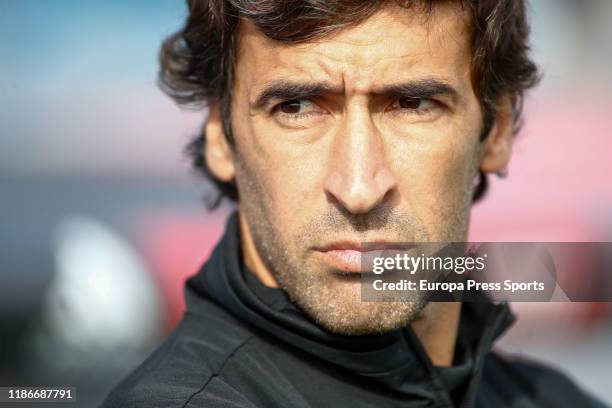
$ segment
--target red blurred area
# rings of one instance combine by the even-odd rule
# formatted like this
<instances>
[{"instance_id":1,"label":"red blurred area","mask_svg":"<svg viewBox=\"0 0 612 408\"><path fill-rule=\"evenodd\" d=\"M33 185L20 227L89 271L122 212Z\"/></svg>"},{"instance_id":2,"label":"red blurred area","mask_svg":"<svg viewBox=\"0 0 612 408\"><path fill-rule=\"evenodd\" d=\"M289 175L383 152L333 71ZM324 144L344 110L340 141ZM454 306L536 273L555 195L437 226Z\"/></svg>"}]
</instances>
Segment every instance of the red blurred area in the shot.
<instances>
[{"instance_id":1,"label":"red blurred area","mask_svg":"<svg viewBox=\"0 0 612 408\"><path fill-rule=\"evenodd\" d=\"M166 307L165 333L171 331L179 321L185 308L183 291L185 280L196 273L210 254L224 230L225 220L224 214L206 215L204 211L192 213L167 209L155 211L151 210L143 214L136 223L140 226L138 233L141 247L145 258L149 261L151 270L162 292Z\"/></svg>"}]
</instances>

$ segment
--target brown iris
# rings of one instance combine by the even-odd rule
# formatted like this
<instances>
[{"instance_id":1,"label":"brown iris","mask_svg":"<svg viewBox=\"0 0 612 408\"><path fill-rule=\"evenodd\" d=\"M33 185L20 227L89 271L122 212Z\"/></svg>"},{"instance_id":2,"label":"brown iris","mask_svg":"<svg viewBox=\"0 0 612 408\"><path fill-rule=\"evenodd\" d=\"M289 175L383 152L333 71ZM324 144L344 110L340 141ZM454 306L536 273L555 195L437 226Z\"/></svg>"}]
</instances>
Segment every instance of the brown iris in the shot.
<instances>
[{"instance_id":1,"label":"brown iris","mask_svg":"<svg viewBox=\"0 0 612 408\"><path fill-rule=\"evenodd\" d=\"M299 113L303 106L302 102L300 100L294 99L296 100L291 100L281 103L279 106L280 111L287 114L295 114Z\"/></svg>"},{"instance_id":2,"label":"brown iris","mask_svg":"<svg viewBox=\"0 0 612 408\"><path fill-rule=\"evenodd\" d=\"M415 110L419 109L420 103L421 105L422 100L418 98L407 97L403 97L399 99L399 106L404 109L410 109Z\"/></svg>"}]
</instances>

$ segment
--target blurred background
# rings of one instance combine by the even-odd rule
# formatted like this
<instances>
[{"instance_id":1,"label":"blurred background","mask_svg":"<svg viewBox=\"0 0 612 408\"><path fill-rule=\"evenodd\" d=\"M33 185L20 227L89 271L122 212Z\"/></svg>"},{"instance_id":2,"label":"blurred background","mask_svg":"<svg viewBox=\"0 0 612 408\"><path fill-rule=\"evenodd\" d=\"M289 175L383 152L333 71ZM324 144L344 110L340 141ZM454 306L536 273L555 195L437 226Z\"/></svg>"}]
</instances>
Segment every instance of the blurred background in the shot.
<instances>
[{"instance_id":1,"label":"blurred background","mask_svg":"<svg viewBox=\"0 0 612 408\"><path fill-rule=\"evenodd\" d=\"M181 111L156 88L157 53L161 40L179 27L187 12L183 0L34 1L30 0L1 0L0 5L0 385L66 385L78 387L79 407L96 406L119 380L145 358L176 324L183 310L182 287L184 279L197 271L223 230L230 206L208 213L202 200L211 187L194 175L183 153L184 144L198 132L206 112ZM518 138L508 178L494 181L486 200L474 207L470 239L476 241L612 241L612 3L608 0L541 0L531 2L534 56L545 72L543 84L527 98L525 128ZM544 360L567 373L584 387L612 405L612 312L609 303L521 303L513 306L519 317L518 325L498 344L502 350ZM588 270L576 270L577 282L598 281Z\"/></svg>"}]
</instances>

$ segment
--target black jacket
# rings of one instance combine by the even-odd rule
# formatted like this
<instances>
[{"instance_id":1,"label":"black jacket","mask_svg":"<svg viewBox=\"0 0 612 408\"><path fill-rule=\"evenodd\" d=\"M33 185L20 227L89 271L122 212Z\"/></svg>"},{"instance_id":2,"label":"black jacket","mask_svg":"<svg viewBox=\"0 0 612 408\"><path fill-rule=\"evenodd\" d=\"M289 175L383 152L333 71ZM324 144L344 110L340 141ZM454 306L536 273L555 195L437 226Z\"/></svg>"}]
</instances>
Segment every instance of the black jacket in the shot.
<instances>
[{"instance_id":1,"label":"black jacket","mask_svg":"<svg viewBox=\"0 0 612 408\"><path fill-rule=\"evenodd\" d=\"M343 336L330 333L317 326L289 301L283 291L262 286L241 263L237 220L235 215L230 218L225 235L202 270L187 282L185 294L187 309L181 322L167 340L133 373L110 394L102 407L259 407L263 408L280 407L488 407L602 407L564 376L548 368L532 363L507 360L491 350L492 343L515 320L507 306L483 302L463 303L455 365L448 368L434 367L410 327L380 336Z\"/></svg>"}]
</instances>

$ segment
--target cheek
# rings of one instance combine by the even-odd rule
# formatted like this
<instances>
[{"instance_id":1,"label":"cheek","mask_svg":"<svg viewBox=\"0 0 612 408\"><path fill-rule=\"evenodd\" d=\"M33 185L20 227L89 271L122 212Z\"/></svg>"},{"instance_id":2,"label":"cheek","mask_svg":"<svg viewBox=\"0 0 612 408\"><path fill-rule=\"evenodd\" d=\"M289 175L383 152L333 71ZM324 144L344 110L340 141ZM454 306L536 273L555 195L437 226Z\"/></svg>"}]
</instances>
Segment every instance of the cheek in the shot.
<instances>
[{"instance_id":1,"label":"cheek","mask_svg":"<svg viewBox=\"0 0 612 408\"><path fill-rule=\"evenodd\" d=\"M273 129L254 125L241 134L243 137L236 141L241 160L237 172L237 180L242 194L241 199L266 208L268 221L274 225L279 234L286 238L298 234L301 230L325 204L325 197L322 190L327 155L324 146L300 145L298 135L281 134Z\"/></svg>"},{"instance_id":2,"label":"cheek","mask_svg":"<svg viewBox=\"0 0 612 408\"><path fill-rule=\"evenodd\" d=\"M395 171L398 175L398 185L403 205L407 210L419 217L429 232L431 237L440 236L440 230L448 227L447 223L463 214L466 204L471 201L470 190L475 159L476 147L475 143L477 130L473 129L463 129L446 132L444 138L417 139L404 143L404 146L395 148L393 162L398 164Z\"/></svg>"}]
</instances>

